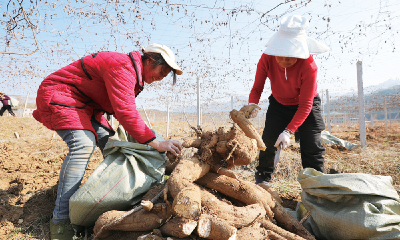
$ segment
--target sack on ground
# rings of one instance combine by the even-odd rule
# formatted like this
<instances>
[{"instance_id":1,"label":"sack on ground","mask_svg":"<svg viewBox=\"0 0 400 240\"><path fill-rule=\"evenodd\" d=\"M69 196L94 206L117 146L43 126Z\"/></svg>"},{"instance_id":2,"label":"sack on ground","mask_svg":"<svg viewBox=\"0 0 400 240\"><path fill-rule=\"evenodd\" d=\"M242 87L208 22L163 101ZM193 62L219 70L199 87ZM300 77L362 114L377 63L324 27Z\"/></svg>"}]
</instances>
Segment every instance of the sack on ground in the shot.
<instances>
[{"instance_id":1,"label":"sack on ground","mask_svg":"<svg viewBox=\"0 0 400 240\"><path fill-rule=\"evenodd\" d=\"M16 98L10 97L9 104L10 105L13 107L17 107L19 103L19 102Z\"/></svg>"},{"instance_id":2,"label":"sack on ground","mask_svg":"<svg viewBox=\"0 0 400 240\"><path fill-rule=\"evenodd\" d=\"M322 143L331 144L335 144L343 146L347 148L347 150L352 150L352 149L360 146L361 145L354 144L352 143L336 137L330 134L329 131L322 131L321 134L321 141Z\"/></svg>"},{"instance_id":3,"label":"sack on ground","mask_svg":"<svg viewBox=\"0 0 400 240\"><path fill-rule=\"evenodd\" d=\"M400 239L400 200L397 192L392 185L392 178L388 176L373 175L358 173L328 174L323 174L313 169L308 168L302 170L299 175L298 179L303 190L301 194L302 202L297 208L297 216L300 221L309 212L309 217L303 222L303 226L318 239L333 239L337 240L344 239Z\"/></svg>"},{"instance_id":4,"label":"sack on ground","mask_svg":"<svg viewBox=\"0 0 400 240\"><path fill-rule=\"evenodd\" d=\"M166 154L160 152L146 144L140 144L135 140L120 126L117 130L119 140L111 138L106 145L103 153L105 158L104 160L89 177L85 183L74 193L69 202L70 210L70 219L72 224L89 227L93 226L98 217L103 213L112 210L118 210L123 211L131 208L140 201L142 196L153 186L158 184L163 183L166 163ZM163 141L162 136L154 132L158 140Z\"/></svg>"}]
</instances>

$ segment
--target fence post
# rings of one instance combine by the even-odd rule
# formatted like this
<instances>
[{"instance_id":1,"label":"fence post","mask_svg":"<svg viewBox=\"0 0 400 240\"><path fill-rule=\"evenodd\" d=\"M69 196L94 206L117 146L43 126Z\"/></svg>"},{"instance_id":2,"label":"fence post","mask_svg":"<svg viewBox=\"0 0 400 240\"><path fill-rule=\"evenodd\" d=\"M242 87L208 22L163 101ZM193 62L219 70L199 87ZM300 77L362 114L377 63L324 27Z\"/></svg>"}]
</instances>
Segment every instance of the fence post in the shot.
<instances>
[{"instance_id":1,"label":"fence post","mask_svg":"<svg viewBox=\"0 0 400 240\"><path fill-rule=\"evenodd\" d=\"M384 96L384 109L385 121L385 125L386 135L388 135L388 130L387 115L387 110L386 103L386 99Z\"/></svg>"},{"instance_id":2,"label":"fence post","mask_svg":"<svg viewBox=\"0 0 400 240\"><path fill-rule=\"evenodd\" d=\"M362 66L362 62L358 60L357 65L358 94L359 110L359 125L360 137L361 147L364 148L366 147L366 136L365 117L364 101L363 84L363 78L362 74L363 74Z\"/></svg>"},{"instance_id":3,"label":"fence post","mask_svg":"<svg viewBox=\"0 0 400 240\"><path fill-rule=\"evenodd\" d=\"M26 97L25 104L23 112L22 117L25 117L25 113L26 111L27 105L29 94L29 92L28 92Z\"/></svg>"},{"instance_id":4,"label":"fence post","mask_svg":"<svg viewBox=\"0 0 400 240\"><path fill-rule=\"evenodd\" d=\"M166 139L168 139L169 131L169 121L170 123L169 114L170 114L169 111L169 101L167 104L167 118L166 133Z\"/></svg>"},{"instance_id":5,"label":"fence post","mask_svg":"<svg viewBox=\"0 0 400 240\"><path fill-rule=\"evenodd\" d=\"M329 91L327 88L326 93L326 100L327 110L326 108L327 114L327 118L328 130L331 135L331 130L330 115L330 106L329 95Z\"/></svg>"},{"instance_id":6,"label":"fence post","mask_svg":"<svg viewBox=\"0 0 400 240\"><path fill-rule=\"evenodd\" d=\"M200 114L201 116L200 101L200 80L198 76L197 79L197 124L198 128L200 126L201 128L201 119Z\"/></svg>"},{"instance_id":7,"label":"fence post","mask_svg":"<svg viewBox=\"0 0 400 240\"><path fill-rule=\"evenodd\" d=\"M374 121L373 116L373 112L371 112L371 128L374 128Z\"/></svg>"},{"instance_id":8,"label":"fence post","mask_svg":"<svg viewBox=\"0 0 400 240\"><path fill-rule=\"evenodd\" d=\"M344 120L345 128L345 132L347 132L347 114L345 111L344 116Z\"/></svg>"},{"instance_id":9,"label":"fence post","mask_svg":"<svg viewBox=\"0 0 400 240\"><path fill-rule=\"evenodd\" d=\"M216 132L218 130L214 120L210 112L210 117L214 125Z\"/></svg>"}]
</instances>

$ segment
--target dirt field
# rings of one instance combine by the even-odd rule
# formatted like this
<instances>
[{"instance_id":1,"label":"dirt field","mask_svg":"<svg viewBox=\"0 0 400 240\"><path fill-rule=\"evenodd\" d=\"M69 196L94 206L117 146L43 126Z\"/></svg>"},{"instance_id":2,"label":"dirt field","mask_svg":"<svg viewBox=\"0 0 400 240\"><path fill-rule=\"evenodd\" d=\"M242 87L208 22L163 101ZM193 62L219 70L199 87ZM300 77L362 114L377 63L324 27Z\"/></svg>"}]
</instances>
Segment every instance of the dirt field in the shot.
<instances>
[{"instance_id":1,"label":"dirt field","mask_svg":"<svg viewBox=\"0 0 400 240\"><path fill-rule=\"evenodd\" d=\"M2 117L0 129L0 239L49 239L49 220L54 207L59 170L67 151L66 145L54 132L47 129L32 118L24 118ZM326 173L340 172L355 172L379 175L387 175L393 177L393 184L397 190L400 183L400 123L392 123L386 136L386 127L381 123L375 123L374 129L367 128L367 149L356 148L352 151L342 150L334 146L326 146ZM281 153L281 160L278 166L271 185L283 197L285 207L294 208L300 199L299 195L301 188L297 180L297 175L301 168L299 145L293 138L291 147ZM354 143L359 144L359 134L355 128L349 128L346 133L343 128L334 127L331 132L335 136ZM241 178L250 181L254 181L253 173L256 161L248 166L234 168ZM97 149L90 162L85 177L84 181L102 160L101 152ZM186 135L174 134L173 138L183 141ZM114 238L123 239L124 232ZM185 123L171 123L181 127ZM161 130L166 127L160 126Z\"/></svg>"}]
</instances>

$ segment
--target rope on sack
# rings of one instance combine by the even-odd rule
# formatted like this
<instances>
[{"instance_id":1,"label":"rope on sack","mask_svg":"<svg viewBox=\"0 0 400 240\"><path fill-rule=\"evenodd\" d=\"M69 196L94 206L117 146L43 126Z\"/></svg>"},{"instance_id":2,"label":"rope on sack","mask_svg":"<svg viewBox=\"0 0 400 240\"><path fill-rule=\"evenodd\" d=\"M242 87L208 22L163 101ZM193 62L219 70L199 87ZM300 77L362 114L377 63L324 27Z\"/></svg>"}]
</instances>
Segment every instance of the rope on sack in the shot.
<instances>
[{"instance_id":1,"label":"rope on sack","mask_svg":"<svg viewBox=\"0 0 400 240\"><path fill-rule=\"evenodd\" d=\"M309 210L305 215L300 221L299 223L302 224L305 220L309 219L308 218L311 214L311 213Z\"/></svg>"}]
</instances>

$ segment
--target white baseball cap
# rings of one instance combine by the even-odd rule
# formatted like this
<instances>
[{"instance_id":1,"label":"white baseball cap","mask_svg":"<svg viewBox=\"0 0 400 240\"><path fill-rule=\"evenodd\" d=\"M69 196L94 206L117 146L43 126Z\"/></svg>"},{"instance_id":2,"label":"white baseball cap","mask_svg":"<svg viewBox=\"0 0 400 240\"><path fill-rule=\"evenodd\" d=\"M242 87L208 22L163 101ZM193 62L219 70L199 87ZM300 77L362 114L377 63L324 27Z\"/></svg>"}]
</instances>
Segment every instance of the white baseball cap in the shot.
<instances>
[{"instance_id":1,"label":"white baseball cap","mask_svg":"<svg viewBox=\"0 0 400 240\"><path fill-rule=\"evenodd\" d=\"M176 73L177 75L181 75L183 73L181 69L177 64L175 61L175 57L174 54L171 49L164 45L156 44L158 43L154 43L144 48L143 46L142 48L144 52L150 52L159 53L161 54L163 58L170 67L176 70Z\"/></svg>"},{"instance_id":2,"label":"white baseball cap","mask_svg":"<svg viewBox=\"0 0 400 240\"><path fill-rule=\"evenodd\" d=\"M264 53L270 55L286 57L295 57L303 59L307 59L310 55L314 55L326 52L330 50L326 45L318 41L307 36L306 29L308 28L309 22L307 18L299 15L293 15L295 16L284 17L282 18L280 27L277 33L275 33L267 44L267 47Z\"/></svg>"}]
</instances>

